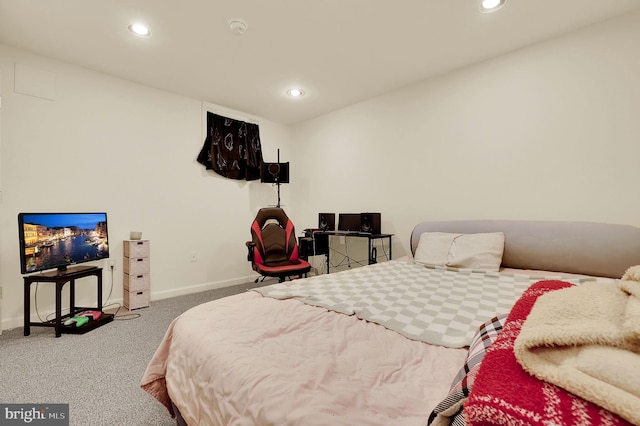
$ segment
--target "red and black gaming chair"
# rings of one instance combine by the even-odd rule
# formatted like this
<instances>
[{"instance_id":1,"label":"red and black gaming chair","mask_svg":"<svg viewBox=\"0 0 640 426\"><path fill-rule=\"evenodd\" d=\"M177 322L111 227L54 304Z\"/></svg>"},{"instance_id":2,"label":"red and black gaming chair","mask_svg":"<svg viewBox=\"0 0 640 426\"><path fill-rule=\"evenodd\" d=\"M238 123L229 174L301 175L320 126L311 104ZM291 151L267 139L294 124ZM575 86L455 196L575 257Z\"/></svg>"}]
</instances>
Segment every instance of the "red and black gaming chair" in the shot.
<instances>
[{"instance_id":1,"label":"red and black gaming chair","mask_svg":"<svg viewBox=\"0 0 640 426\"><path fill-rule=\"evenodd\" d=\"M298 247L294 226L282 208L261 208L251 226L252 241L247 241L246 245L248 249L248 259L252 265L252 269L264 277L278 277L280 282L291 276L305 276L312 267L308 262L299 258Z\"/></svg>"}]
</instances>

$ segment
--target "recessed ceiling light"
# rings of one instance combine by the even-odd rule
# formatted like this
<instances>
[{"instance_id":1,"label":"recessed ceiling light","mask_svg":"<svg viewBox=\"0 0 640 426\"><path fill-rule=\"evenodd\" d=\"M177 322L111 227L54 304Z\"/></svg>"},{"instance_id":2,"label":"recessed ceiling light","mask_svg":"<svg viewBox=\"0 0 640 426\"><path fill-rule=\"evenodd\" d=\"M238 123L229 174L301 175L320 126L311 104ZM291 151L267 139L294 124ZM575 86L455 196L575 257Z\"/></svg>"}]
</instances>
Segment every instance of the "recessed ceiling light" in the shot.
<instances>
[{"instance_id":1,"label":"recessed ceiling light","mask_svg":"<svg viewBox=\"0 0 640 426\"><path fill-rule=\"evenodd\" d=\"M149 29L144 25L140 24L133 24L128 26L128 29L133 33L138 36L143 37L150 37L151 33Z\"/></svg>"},{"instance_id":2,"label":"recessed ceiling light","mask_svg":"<svg viewBox=\"0 0 640 426\"><path fill-rule=\"evenodd\" d=\"M292 97L299 97L304 96L305 92L301 89L295 88L291 89L290 88L287 92L288 95Z\"/></svg>"},{"instance_id":3,"label":"recessed ceiling light","mask_svg":"<svg viewBox=\"0 0 640 426\"><path fill-rule=\"evenodd\" d=\"M493 12L501 8L505 4L507 0L480 0L480 11L484 13L488 13Z\"/></svg>"}]
</instances>

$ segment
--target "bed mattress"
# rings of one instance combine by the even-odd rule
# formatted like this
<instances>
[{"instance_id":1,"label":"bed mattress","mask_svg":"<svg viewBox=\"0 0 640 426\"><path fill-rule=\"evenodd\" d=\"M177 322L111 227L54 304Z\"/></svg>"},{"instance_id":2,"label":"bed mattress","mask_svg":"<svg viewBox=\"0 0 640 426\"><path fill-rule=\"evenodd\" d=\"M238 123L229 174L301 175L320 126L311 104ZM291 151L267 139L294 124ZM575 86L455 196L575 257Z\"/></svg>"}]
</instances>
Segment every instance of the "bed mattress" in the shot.
<instances>
[{"instance_id":1,"label":"bed mattress","mask_svg":"<svg viewBox=\"0 0 640 426\"><path fill-rule=\"evenodd\" d=\"M171 403L175 404L187 424L194 425L424 425L429 414L447 393L454 377L465 360L469 341L480 324L496 314L506 313L523 291L540 276L430 268L408 261L392 261L368 267L265 287L249 292L203 304L184 313L171 324L142 380L142 387L172 411ZM426 324L449 324L439 330L430 329L426 337L409 333L416 318ZM449 342L442 336L455 336L455 341ZM581 277L567 277L575 281Z\"/></svg>"},{"instance_id":2,"label":"bed mattress","mask_svg":"<svg viewBox=\"0 0 640 426\"><path fill-rule=\"evenodd\" d=\"M170 408L170 400L178 407L184 420L191 425L423 425L431 410L446 394L453 378L465 358L466 350L441 347L407 339L395 332L352 316L330 313L324 308L311 306L296 300L278 300L262 296L254 291L202 304L173 321L143 378L143 388Z\"/></svg>"}]
</instances>

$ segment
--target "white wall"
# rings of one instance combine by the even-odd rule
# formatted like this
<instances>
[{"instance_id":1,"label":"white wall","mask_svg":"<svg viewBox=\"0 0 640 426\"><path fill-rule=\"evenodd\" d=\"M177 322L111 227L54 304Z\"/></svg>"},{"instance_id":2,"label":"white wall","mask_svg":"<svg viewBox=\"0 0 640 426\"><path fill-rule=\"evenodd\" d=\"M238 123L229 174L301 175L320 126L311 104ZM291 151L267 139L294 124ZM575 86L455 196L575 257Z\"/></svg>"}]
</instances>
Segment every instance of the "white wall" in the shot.
<instances>
[{"instance_id":1,"label":"white wall","mask_svg":"<svg viewBox=\"0 0 640 426\"><path fill-rule=\"evenodd\" d=\"M256 182L227 180L207 170L195 161L204 140L203 108L201 102L115 78L0 45L0 70L2 78L2 143L0 151L0 178L2 194L0 217L0 284L3 288L3 329L22 325L23 286L19 268L17 214L28 211L104 211L108 212L111 258L117 261L111 301L122 300L122 240L127 239L131 230L139 230L151 243L151 278L152 300L200 290L249 281L251 273L244 244L250 237L250 224L259 208L277 202L274 187ZM15 62L54 77L54 101L13 91ZM282 148L282 161L288 160L289 128L257 117L246 117L259 121L265 161L275 161L277 148ZM45 315L53 311L53 285L43 284L38 291L38 310ZM95 284L88 278L85 285L77 285L79 302L95 302ZM105 299L109 293L112 275L105 271ZM214 112L243 114L209 104ZM198 262L190 262L191 251L197 251ZM283 193L283 202L288 202L288 188Z\"/></svg>"},{"instance_id":2,"label":"white wall","mask_svg":"<svg viewBox=\"0 0 640 426\"><path fill-rule=\"evenodd\" d=\"M326 115L292 128L296 149L293 161L296 173L291 180L301 182L293 190L298 222L317 223L317 212L382 212L383 232L395 233L394 258L409 252L409 235L414 225L421 220L476 219L515 219L572 220L623 223L640 226L640 200L638 196L640 147L640 13L635 13L408 87Z\"/></svg>"}]
</instances>

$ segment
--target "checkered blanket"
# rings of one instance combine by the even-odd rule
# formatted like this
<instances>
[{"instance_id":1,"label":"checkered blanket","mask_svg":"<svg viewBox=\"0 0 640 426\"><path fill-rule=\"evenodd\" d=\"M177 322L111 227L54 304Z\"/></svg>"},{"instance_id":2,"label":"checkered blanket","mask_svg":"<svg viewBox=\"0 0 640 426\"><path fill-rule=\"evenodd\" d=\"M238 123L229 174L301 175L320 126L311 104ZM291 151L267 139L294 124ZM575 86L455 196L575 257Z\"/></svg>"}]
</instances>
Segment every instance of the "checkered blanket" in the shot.
<instances>
[{"instance_id":1,"label":"checkered blanket","mask_svg":"<svg viewBox=\"0 0 640 426\"><path fill-rule=\"evenodd\" d=\"M326 274L255 289L265 296L280 299L294 298L308 304L321 307L382 325L411 339L442 346L456 348L468 346L480 324L497 315L509 311L521 294L533 283L542 279L558 279L558 276L542 277L440 267L429 267L408 261L394 260L332 274ZM567 281L577 283L582 280L575 278L562 278Z\"/></svg>"}]
</instances>

